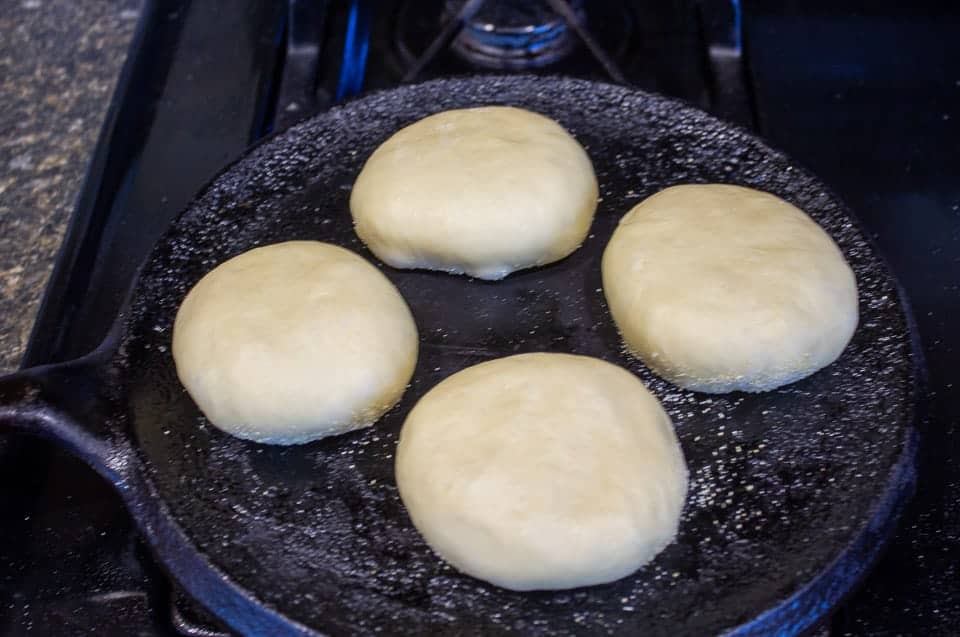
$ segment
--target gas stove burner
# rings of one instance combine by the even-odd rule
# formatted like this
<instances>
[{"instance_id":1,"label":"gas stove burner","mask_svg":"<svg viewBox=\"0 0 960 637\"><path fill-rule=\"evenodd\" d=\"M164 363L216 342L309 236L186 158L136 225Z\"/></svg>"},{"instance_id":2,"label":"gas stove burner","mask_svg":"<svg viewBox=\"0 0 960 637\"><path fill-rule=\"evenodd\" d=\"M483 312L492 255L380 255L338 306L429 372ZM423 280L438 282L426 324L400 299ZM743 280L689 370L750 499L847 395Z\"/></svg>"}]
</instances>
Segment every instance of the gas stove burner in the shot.
<instances>
[{"instance_id":1,"label":"gas stove burner","mask_svg":"<svg viewBox=\"0 0 960 637\"><path fill-rule=\"evenodd\" d=\"M546 0L487 0L464 24L462 29L453 42L451 48L459 55L471 63L491 69L521 70L546 66L563 58L572 50L576 42L576 34L564 18L552 9ZM567 3L581 25L586 20L582 0L572 0ZM463 2L456 0L446 0L447 15L455 15Z\"/></svg>"}]
</instances>

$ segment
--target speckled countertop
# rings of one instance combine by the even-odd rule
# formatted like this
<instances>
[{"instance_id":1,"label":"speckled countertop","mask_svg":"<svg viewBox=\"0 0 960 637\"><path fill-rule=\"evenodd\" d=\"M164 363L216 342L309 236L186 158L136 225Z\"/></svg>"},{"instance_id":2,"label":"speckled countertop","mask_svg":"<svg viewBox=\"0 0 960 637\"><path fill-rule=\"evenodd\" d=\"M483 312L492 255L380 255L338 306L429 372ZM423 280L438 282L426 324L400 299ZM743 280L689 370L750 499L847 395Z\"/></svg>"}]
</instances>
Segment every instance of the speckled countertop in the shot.
<instances>
[{"instance_id":1,"label":"speckled countertop","mask_svg":"<svg viewBox=\"0 0 960 637\"><path fill-rule=\"evenodd\" d=\"M0 0L0 374L14 370L19 364L55 258L91 156L140 11L141 0Z\"/></svg>"}]
</instances>

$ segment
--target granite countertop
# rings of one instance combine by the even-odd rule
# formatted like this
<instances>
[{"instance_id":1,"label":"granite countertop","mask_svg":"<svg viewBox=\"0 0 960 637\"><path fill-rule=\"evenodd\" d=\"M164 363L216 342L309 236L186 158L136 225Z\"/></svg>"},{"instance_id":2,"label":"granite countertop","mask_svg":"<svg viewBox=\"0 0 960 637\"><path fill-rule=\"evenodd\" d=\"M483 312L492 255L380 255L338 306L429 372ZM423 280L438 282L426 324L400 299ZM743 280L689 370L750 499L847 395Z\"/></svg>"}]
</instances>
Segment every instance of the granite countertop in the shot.
<instances>
[{"instance_id":1,"label":"granite countertop","mask_svg":"<svg viewBox=\"0 0 960 637\"><path fill-rule=\"evenodd\" d=\"M19 365L57 252L76 200L140 12L141 0L8 0L0 13L0 374L12 371Z\"/></svg>"}]
</instances>

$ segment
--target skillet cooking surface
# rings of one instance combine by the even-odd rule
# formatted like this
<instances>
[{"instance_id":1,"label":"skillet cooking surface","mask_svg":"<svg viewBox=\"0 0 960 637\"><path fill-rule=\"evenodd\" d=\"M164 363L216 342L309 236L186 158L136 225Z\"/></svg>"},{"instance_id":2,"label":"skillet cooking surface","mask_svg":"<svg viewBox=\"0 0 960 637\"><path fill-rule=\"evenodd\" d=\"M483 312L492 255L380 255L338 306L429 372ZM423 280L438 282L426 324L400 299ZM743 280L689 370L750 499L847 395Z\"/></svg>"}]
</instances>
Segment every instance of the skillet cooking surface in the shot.
<instances>
[{"instance_id":1,"label":"skillet cooking surface","mask_svg":"<svg viewBox=\"0 0 960 637\"><path fill-rule=\"evenodd\" d=\"M731 629L776 606L826 568L870 519L871 509L885 489L911 424L915 387L908 326L894 282L841 205L815 179L748 134L673 101L614 86L554 78L485 78L440 80L372 95L303 123L261 145L219 177L183 214L156 248L138 283L121 350L132 424L151 483L185 533L215 565L268 606L305 625L334 634L372 631L461 634L467 632L705 634ZM415 531L399 499L393 476L393 452L404 416L419 397L441 379L471 364L512 353L547 350L593 355L632 369L660 398L676 426L692 476L678 540L638 573L612 584L560 592L514 593L460 574L432 554ZM708 396L674 388L625 355L600 291L600 256L617 220L641 199L669 185L693 182L731 182L771 191L809 212L838 242L858 277L861 325L839 362L805 380L770 393ZM231 438L207 424L177 381L169 348L175 310L190 287L219 262L256 246L293 239L315 239L346 246L376 263L404 294L418 323L422 347L414 382L399 405L373 428L298 447L270 447ZM584 144L596 168L603 198L588 241L567 260L492 283L430 272L393 270L380 264L354 236L348 209L350 188L368 154L399 128L439 110L494 103L525 107L557 119Z\"/></svg>"}]
</instances>

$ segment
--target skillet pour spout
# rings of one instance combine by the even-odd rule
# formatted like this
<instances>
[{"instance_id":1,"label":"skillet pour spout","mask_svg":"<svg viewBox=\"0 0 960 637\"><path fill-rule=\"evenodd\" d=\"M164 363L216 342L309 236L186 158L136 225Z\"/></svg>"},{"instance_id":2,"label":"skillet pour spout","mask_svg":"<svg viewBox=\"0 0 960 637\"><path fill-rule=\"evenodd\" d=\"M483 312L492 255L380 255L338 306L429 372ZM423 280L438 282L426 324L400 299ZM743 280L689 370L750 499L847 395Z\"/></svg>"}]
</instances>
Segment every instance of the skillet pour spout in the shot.
<instances>
[{"instance_id":1,"label":"skillet pour spout","mask_svg":"<svg viewBox=\"0 0 960 637\"><path fill-rule=\"evenodd\" d=\"M104 391L110 385L105 378L109 371L106 358L102 353L96 352L85 357L68 362L26 369L0 378L0 426L52 441L74 454L114 485L124 485L131 468L129 460L134 450L119 428L118 401Z\"/></svg>"}]
</instances>

